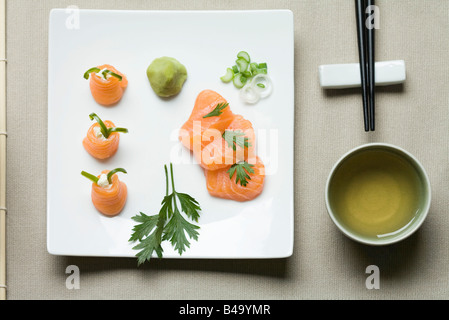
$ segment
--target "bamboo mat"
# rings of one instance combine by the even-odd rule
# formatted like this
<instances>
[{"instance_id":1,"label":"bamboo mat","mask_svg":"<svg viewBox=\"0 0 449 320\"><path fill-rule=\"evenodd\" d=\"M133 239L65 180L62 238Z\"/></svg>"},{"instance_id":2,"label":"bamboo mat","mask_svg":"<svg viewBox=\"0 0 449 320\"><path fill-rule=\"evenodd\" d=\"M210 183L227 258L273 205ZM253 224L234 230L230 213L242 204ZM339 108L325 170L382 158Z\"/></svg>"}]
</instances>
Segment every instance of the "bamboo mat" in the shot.
<instances>
[{"instance_id":1,"label":"bamboo mat","mask_svg":"<svg viewBox=\"0 0 449 320\"><path fill-rule=\"evenodd\" d=\"M6 47L6 11L5 0L0 0L0 33L1 37L0 44L0 300L6 300L6 211L7 213L6 204L6 140L7 136L6 125Z\"/></svg>"}]
</instances>

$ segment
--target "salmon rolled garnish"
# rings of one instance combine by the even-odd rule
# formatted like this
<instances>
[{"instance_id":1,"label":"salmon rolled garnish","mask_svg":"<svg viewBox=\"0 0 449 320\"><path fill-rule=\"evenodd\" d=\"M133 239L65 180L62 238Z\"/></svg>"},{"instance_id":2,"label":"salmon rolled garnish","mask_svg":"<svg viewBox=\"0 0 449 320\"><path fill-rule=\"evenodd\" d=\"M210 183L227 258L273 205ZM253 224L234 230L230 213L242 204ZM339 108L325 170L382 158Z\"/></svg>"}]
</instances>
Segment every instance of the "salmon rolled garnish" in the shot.
<instances>
[{"instance_id":1,"label":"salmon rolled garnish","mask_svg":"<svg viewBox=\"0 0 449 320\"><path fill-rule=\"evenodd\" d=\"M127 197L127 187L125 183L119 180L119 178L116 173L121 172L126 173L126 169L118 168L113 170L103 170L99 176L95 176L82 170L81 174L92 181L91 199L94 206L100 213L110 217L118 215L123 209L126 203Z\"/></svg>"},{"instance_id":2,"label":"salmon rolled garnish","mask_svg":"<svg viewBox=\"0 0 449 320\"><path fill-rule=\"evenodd\" d=\"M107 64L105 64L90 69L85 72L84 77L86 80L90 79L90 88L92 96L97 103L106 106L110 106L118 103L121 99L128 84L128 81L125 75L112 66Z\"/></svg>"},{"instance_id":3,"label":"salmon rolled garnish","mask_svg":"<svg viewBox=\"0 0 449 320\"><path fill-rule=\"evenodd\" d=\"M102 121L95 113L91 113L89 116L91 120L96 120L97 122L92 125L88 130L86 136L83 140L83 145L86 151L94 157L101 160L106 159L111 157L117 152L119 145L120 137L120 133L127 133L128 129L124 128L116 127L112 121L108 120Z\"/></svg>"}]
</instances>

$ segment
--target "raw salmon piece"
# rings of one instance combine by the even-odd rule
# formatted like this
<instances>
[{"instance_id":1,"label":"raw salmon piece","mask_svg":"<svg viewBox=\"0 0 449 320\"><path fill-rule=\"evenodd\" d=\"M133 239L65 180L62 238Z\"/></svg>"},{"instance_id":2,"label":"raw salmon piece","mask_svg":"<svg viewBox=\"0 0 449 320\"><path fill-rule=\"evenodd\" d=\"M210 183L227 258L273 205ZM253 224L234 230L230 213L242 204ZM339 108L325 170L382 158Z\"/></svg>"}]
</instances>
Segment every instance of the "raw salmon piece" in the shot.
<instances>
[{"instance_id":1,"label":"raw salmon piece","mask_svg":"<svg viewBox=\"0 0 449 320\"><path fill-rule=\"evenodd\" d=\"M219 103L228 103L221 95L214 91L210 90L203 90L197 97L193 109L189 118L183 125L180 130L179 138L183 145L190 150L199 149L203 147L201 143L203 133L208 129L217 131L223 133L225 129L233 119L234 116L229 105L223 109L221 115L203 118L215 109Z\"/></svg>"},{"instance_id":2,"label":"raw salmon piece","mask_svg":"<svg viewBox=\"0 0 449 320\"><path fill-rule=\"evenodd\" d=\"M234 115L232 122L227 126L224 133L219 136L220 137L214 136L210 142L207 135L208 130L207 129L203 135L203 143L201 152L194 150L194 156L200 166L207 170L216 170L228 167L241 161L248 160L248 162L252 164L256 162L255 147L256 143L255 138L255 133L251 122L240 115ZM232 141L234 135L236 140L241 142L240 144L244 143L246 138L246 146L243 147L236 143L231 147L228 141ZM223 137L223 134L227 135L228 142ZM237 134L241 134L243 136L237 136Z\"/></svg>"},{"instance_id":3,"label":"raw salmon piece","mask_svg":"<svg viewBox=\"0 0 449 320\"><path fill-rule=\"evenodd\" d=\"M265 177L265 168L263 163L260 158L256 155L256 162L252 168L255 172L248 175L251 177L246 186L242 186L240 183L236 183L236 178L235 173L231 180L228 172L229 168L225 168L217 170L205 170L206 183L208 191L212 196L227 199L229 199L242 202L252 200L261 194L263 190Z\"/></svg>"},{"instance_id":4,"label":"raw salmon piece","mask_svg":"<svg viewBox=\"0 0 449 320\"><path fill-rule=\"evenodd\" d=\"M98 123L94 123L88 130L86 137L83 140L83 145L87 152L97 159L106 159L112 156L117 152L119 144L120 136L118 132L112 132L107 139L97 137L95 132L95 128L100 128L100 125ZM104 123L108 128L115 127L114 122L107 120Z\"/></svg>"},{"instance_id":5,"label":"raw salmon piece","mask_svg":"<svg viewBox=\"0 0 449 320\"><path fill-rule=\"evenodd\" d=\"M120 101L128 84L128 81L125 75L119 72L117 69L110 65L106 64L97 67L101 70L107 69L121 76L122 76L122 81L112 75L105 80L93 72L90 75L90 88L92 95L96 102L102 105L107 106L113 105Z\"/></svg>"},{"instance_id":6,"label":"raw salmon piece","mask_svg":"<svg viewBox=\"0 0 449 320\"><path fill-rule=\"evenodd\" d=\"M92 202L96 209L103 214L109 216L113 216L117 215L121 212L125 205L127 198L127 187L125 183L119 180L117 173L112 176L112 184L107 187L102 187L95 183L92 183L92 189L91 194ZM109 170L103 170L101 174L108 174Z\"/></svg>"}]
</instances>

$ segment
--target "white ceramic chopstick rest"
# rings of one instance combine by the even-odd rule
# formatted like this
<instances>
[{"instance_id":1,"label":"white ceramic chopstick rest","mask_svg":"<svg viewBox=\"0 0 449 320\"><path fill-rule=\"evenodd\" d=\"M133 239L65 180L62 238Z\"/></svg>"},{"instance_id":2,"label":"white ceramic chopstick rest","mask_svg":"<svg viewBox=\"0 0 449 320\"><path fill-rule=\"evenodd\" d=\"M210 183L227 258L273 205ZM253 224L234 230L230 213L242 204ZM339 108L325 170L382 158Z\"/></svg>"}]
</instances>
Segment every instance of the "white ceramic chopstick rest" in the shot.
<instances>
[{"instance_id":1,"label":"white ceramic chopstick rest","mask_svg":"<svg viewBox=\"0 0 449 320\"><path fill-rule=\"evenodd\" d=\"M338 89L360 87L361 83L360 70L359 63L353 63L349 64L339 64L319 65L319 78L321 87L328 89ZM406 78L405 60L393 60L391 61L375 62L375 82L376 86L384 86L398 84L405 82Z\"/></svg>"}]
</instances>

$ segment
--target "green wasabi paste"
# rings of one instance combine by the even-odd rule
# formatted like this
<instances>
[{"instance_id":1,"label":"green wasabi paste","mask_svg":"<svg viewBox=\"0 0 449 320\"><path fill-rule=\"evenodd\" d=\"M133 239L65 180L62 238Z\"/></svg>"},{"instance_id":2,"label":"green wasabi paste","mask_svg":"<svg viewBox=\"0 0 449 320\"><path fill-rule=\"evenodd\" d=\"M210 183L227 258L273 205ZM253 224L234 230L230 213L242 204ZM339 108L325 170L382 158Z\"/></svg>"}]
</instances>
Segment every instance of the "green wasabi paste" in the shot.
<instances>
[{"instance_id":1,"label":"green wasabi paste","mask_svg":"<svg viewBox=\"0 0 449 320\"><path fill-rule=\"evenodd\" d=\"M171 57L162 57L154 59L147 69L147 76L152 88L157 95L161 97L170 97L178 94L181 90L183 85L187 78L187 72L185 66L183 65L177 60Z\"/></svg>"}]
</instances>

